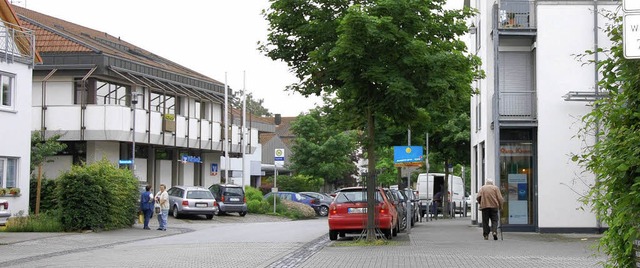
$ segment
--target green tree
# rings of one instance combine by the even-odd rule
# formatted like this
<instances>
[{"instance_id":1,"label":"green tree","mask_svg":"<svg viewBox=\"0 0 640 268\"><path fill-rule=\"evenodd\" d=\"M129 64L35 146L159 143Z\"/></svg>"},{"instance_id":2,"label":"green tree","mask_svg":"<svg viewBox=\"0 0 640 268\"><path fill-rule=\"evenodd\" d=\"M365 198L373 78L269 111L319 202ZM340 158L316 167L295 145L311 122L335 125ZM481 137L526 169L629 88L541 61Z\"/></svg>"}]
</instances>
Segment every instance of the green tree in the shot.
<instances>
[{"instance_id":1,"label":"green tree","mask_svg":"<svg viewBox=\"0 0 640 268\"><path fill-rule=\"evenodd\" d=\"M254 99L253 93L246 93L246 107L247 113L250 113L254 115L261 116L272 116L272 113L268 109L264 107L264 99ZM243 90L239 90L234 92L234 97L230 99L231 106L237 109L242 109L242 102Z\"/></svg>"},{"instance_id":2,"label":"green tree","mask_svg":"<svg viewBox=\"0 0 640 268\"><path fill-rule=\"evenodd\" d=\"M55 155L66 148L66 144L59 142L61 135L54 135L47 139L45 139L43 134L39 132L32 134L31 141L31 156L30 169L32 174L37 166L38 171L36 179L35 214L37 217L39 213L42 185L42 166L48 157Z\"/></svg>"},{"instance_id":3,"label":"green tree","mask_svg":"<svg viewBox=\"0 0 640 268\"><path fill-rule=\"evenodd\" d=\"M609 51L587 51L586 55L605 52L610 57L598 63L599 69L602 73L602 79L598 82L601 89L608 93L608 97L596 101L591 112L584 117L585 126L577 136L587 140L592 140L595 133L595 144L586 148L582 154L573 156L573 160L579 162L595 175L596 179L589 193L583 200L587 205L591 205L597 216L608 228L599 242L600 246L609 258L605 264L606 267L636 267L636 260L633 243L640 238L640 160L640 152L638 145L640 141L640 115L638 108L640 104L640 61L624 59L623 42L622 17L610 12L604 15L613 22L605 29L613 44Z\"/></svg>"},{"instance_id":4,"label":"green tree","mask_svg":"<svg viewBox=\"0 0 640 268\"><path fill-rule=\"evenodd\" d=\"M313 177L322 179L334 187L341 186L346 184L345 178L348 178L356 174L357 170L354 159L354 155L357 149L356 134L354 131L340 131L318 110L313 110L306 114L298 116L291 126L291 131L295 134L295 138L292 148L291 165L291 169L299 173Z\"/></svg>"},{"instance_id":5,"label":"green tree","mask_svg":"<svg viewBox=\"0 0 640 268\"><path fill-rule=\"evenodd\" d=\"M376 119L389 118L401 126L409 126L425 107L446 108L446 103L451 103L471 94L471 82L480 75L477 58L466 53L466 45L458 38L468 30L465 20L473 15L472 10L444 10L445 0L273 0L265 15L270 24L267 44L262 46L263 51L272 59L286 61L301 81L289 87L303 95L330 95L336 98L335 109L353 117L354 129L366 132L365 146L368 160L367 194L369 211L367 233L368 239L374 239L374 186L373 176L376 167L375 140ZM435 111L448 114L446 110Z\"/></svg>"}]
</instances>

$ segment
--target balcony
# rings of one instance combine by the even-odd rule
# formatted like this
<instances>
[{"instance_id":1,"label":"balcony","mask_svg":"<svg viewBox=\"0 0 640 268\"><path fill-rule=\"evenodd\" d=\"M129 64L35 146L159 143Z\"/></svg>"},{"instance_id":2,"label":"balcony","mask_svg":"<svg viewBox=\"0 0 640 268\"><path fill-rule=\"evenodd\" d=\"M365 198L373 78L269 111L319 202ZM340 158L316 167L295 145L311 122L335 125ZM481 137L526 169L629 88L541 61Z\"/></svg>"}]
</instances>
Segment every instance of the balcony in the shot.
<instances>
[{"instance_id":1,"label":"balcony","mask_svg":"<svg viewBox=\"0 0 640 268\"><path fill-rule=\"evenodd\" d=\"M535 1L528 0L518 1L513 0L509 1L500 1L498 17L498 27L500 30L513 29L536 29L535 5Z\"/></svg>"},{"instance_id":2,"label":"balcony","mask_svg":"<svg viewBox=\"0 0 640 268\"><path fill-rule=\"evenodd\" d=\"M29 29L3 21L1 21L0 26L0 61L9 62L18 62L33 66L35 58L35 34Z\"/></svg>"},{"instance_id":3,"label":"balcony","mask_svg":"<svg viewBox=\"0 0 640 268\"><path fill-rule=\"evenodd\" d=\"M514 91L506 92L504 91L499 93L499 108L500 120L506 121L515 120L522 121L520 120L533 121L537 118L536 103L536 95L535 91L524 91L512 92Z\"/></svg>"},{"instance_id":4,"label":"balcony","mask_svg":"<svg viewBox=\"0 0 640 268\"><path fill-rule=\"evenodd\" d=\"M61 139L66 141L81 140L104 140L128 142L132 141L133 118L131 108L117 105L87 105L85 109L78 105L50 105L44 109L40 106L32 106L32 130L36 131L46 129L48 135L58 133L63 135ZM222 150L222 126L220 122L213 122L205 119L189 118L179 115L175 115L175 132L163 131L163 115L159 112L136 109L135 130L135 138L136 142L149 144L211 150ZM239 136L231 135L231 144L239 144ZM256 132L252 137L251 144L257 144L257 130L251 130ZM239 150L239 146L232 151Z\"/></svg>"}]
</instances>

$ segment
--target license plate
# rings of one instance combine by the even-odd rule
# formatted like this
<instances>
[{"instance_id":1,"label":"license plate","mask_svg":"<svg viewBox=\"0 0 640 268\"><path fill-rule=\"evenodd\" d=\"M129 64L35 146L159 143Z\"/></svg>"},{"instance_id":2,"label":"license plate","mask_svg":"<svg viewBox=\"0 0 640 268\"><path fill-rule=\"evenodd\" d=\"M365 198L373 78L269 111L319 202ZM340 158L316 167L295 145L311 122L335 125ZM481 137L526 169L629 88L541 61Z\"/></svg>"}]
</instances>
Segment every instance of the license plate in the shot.
<instances>
[{"instance_id":1,"label":"license plate","mask_svg":"<svg viewBox=\"0 0 640 268\"><path fill-rule=\"evenodd\" d=\"M348 213L353 214L365 213L367 212L367 208L348 208Z\"/></svg>"},{"instance_id":2,"label":"license plate","mask_svg":"<svg viewBox=\"0 0 640 268\"><path fill-rule=\"evenodd\" d=\"M241 200L240 199L236 197L235 198L233 197L228 199L233 202L237 202Z\"/></svg>"},{"instance_id":3,"label":"license plate","mask_svg":"<svg viewBox=\"0 0 640 268\"><path fill-rule=\"evenodd\" d=\"M205 203L198 203L197 202L196 207L207 207L209 206Z\"/></svg>"}]
</instances>

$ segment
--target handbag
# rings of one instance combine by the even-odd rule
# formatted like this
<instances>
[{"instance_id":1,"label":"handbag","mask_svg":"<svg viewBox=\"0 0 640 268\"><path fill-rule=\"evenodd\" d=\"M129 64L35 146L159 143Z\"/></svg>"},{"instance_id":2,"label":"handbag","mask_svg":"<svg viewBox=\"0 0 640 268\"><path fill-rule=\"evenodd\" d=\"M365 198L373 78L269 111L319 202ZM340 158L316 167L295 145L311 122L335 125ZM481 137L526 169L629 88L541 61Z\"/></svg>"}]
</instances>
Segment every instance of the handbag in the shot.
<instances>
[{"instance_id":1,"label":"handbag","mask_svg":"<svg viewBox=\"0 0 640 268\"><path fill-rule=\"evenodd\" d=\"M160 214L161 212L161 208L159 206L155 206L157 207L154 207L154 211L156 214Z\"/></svg>"},{"instance_id":2,"label":"handbag","mask_svg":"<svg viewBox=\"0 0 640 268\"><path fill-rule=\"evenodd\" d=\"M144 217L142 213L140 211L138 214L138 223L141 224L144 222Z\"/></svg>"}]
</instances>

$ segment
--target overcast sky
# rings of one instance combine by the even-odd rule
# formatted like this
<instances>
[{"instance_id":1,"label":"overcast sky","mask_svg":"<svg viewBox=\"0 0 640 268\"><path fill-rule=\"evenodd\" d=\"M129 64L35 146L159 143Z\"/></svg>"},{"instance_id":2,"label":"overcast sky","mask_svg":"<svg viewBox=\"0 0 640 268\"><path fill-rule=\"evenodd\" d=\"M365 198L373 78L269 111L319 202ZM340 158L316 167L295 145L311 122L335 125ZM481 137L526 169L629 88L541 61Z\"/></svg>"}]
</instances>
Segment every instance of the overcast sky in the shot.
<instances>
[{"instance_id":1,"label":"overcast sky","mask_svg":"<svg viewBox=\"0 0 640 268\"><path fill-rule=\"evenodd\" d=\"M12 0L13 3L41 13L107 33L224 83L226 72L228 85L237 91L245 88L257 99L264 99L264 106L272 113L279 113L285 116L296 116L302 112L306 112L322 102L319 97L305 98L299 94L284 91L285 86L297 81L295 76L290 73L285 63L273 61L257 51L257 41L266 41L267 25L260 12L268 7L268 0L184 0L180 1L154 0Z\"/></svg>"}]
</instances>

